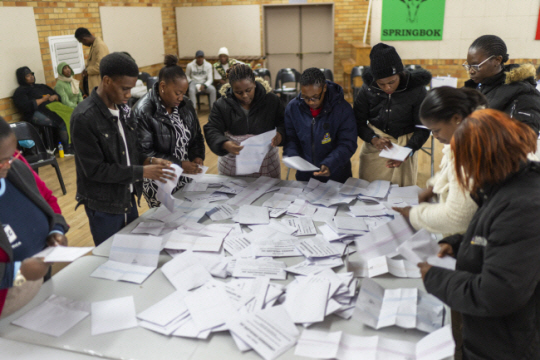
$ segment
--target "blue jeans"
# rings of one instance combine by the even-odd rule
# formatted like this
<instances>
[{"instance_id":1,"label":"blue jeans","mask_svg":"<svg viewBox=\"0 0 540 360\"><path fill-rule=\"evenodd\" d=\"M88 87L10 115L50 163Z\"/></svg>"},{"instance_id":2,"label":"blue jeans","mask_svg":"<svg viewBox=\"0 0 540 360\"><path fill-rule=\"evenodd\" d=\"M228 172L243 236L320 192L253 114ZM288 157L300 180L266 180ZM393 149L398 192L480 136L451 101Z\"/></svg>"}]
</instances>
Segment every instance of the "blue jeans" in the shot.
<instances>
[{"instance_id":1,"label":"blue jeans","mask_svg":"<svg viewBox=\"0 0 540 360\"><path fill-rule=\"evenodd\" d=\"M95 246L99 245L131 222L138 218L138 212L135 198L132 194L131 207L129 212L125 214L113 214L89 209L85 204L85 210L89 220L90 229L94 240Z\"/></svg>"}]
</instances>

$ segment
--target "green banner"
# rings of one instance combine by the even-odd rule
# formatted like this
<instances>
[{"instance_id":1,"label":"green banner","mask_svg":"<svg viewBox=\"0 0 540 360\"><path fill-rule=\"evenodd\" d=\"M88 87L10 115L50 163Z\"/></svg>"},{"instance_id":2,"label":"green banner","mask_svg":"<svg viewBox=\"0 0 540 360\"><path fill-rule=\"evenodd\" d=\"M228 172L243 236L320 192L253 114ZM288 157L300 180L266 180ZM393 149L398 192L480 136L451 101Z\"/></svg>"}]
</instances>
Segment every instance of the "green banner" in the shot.
<instances>
[{"instance_id":1,"label":"green banner","mask_svg":"<svg viewBox=\"0 0 540 360\"><path fill-rule=\"evenodd\" d=\"M383 0L381 30L381 41L418 40L442 40L445 8L445 0Z\"/></svg>"}]
</instances>

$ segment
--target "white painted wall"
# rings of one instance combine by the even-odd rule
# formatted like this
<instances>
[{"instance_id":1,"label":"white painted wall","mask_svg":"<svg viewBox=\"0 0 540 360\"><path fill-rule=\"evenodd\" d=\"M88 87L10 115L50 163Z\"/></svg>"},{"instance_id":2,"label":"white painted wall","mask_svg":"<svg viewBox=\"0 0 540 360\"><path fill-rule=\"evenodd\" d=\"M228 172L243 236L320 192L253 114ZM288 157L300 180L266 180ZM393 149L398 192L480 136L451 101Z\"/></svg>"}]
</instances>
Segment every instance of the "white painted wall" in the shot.
<instances>
[{"instance_id":1,"label":"white painted wall","mask_svg":"<svg viewBox=\"0 0 540 360\"><path fill-rule=\"evenodd\" d=\"M488 34L497 35L505 41L510 58L540 58L540 40L534 40L540 7L540 0L446 0L443 41L386 41L384 42L395 47L403 59L453 59L466 58L467 51L470 45L477 37ZM382 6L382 0L373 0L371 23L371 46L380 42Z\"/></svg>"}]
</instances>

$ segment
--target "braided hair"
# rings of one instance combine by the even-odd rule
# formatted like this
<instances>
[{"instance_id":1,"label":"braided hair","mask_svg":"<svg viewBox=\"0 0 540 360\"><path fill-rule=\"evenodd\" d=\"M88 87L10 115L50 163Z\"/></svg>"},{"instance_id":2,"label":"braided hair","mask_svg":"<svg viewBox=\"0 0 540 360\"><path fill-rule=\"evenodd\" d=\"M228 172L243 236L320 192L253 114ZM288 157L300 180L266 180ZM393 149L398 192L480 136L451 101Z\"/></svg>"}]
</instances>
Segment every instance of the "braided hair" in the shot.
<instances>
[{"instance_id":1,"label":"braided hair","mask_svg":"<svg viewBox=\"0 0 540 360\"><path fill-rule=\"evenodd\" d=\"M246 79L252 81L250 82L255 82L255 76L251 67L245 64L235 63L230 67L227 71L229 82L231 86L235 82Z\"/></svg>"},{"instance_id":2,"label":"braided hair","mask_svg":"<svg viewBox=\"0 0 540 360\"><path fill-rule=\"evenodd\" d=\"M507 47L504 41L499 37L495 35L483 35L478 38L470 45L469 49L481 50L489 56L502 56L501 66L502 65L509 60L509 56L507 53Z\"/></svg>"},{"instance_id":3,"label":"braided hair","mask_svg":"<svg viewBox=\"0 0 540 360\"><path fill-rule=\"evenodd\" d=\"M178 60L177 56L171 54L167 54L164 58L164 67L159 71L158 78L158 82L164 81L165 83L169 83L176 80L176 79L187 78L187 77L181 66L178 65Z\"/></svg>"},{"instance_id":4,"label":"braided hair","mask_svg":"<svg viewBox=\"0 0 540 360\"><path fill-rule=\"evenodd\" d=\"M300 78L300 85L303 86L313 85L319 87L323 87L326 83L326 81L324 73L318 68L313 67L305 70L302 74Z\"/></svg>"}]
</instances>

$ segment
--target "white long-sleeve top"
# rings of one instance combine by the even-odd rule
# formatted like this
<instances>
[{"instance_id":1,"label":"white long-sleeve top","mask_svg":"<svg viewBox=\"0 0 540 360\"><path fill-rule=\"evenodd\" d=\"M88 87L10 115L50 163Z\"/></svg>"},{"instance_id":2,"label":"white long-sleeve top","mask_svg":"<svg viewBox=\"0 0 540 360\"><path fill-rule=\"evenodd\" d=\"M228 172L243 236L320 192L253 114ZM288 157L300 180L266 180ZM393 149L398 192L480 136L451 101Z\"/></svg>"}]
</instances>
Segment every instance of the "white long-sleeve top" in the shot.
<instances>
[{"instance_id":1,"label":"white long-sleeve top","mask_svg":"<svg viewBox=\"0 0 540 360\"><path fill-rule=\"evenodd\" d=\"M412 207L410 213L410 223L417 230L424 228L433 233L440 233L445 235L460 234L465 232L473 216L477 209L477 205L472 199L468 191L462 190L457 181L454 164L454 156L449 145L444 145L443 150L443 156L440 166L440 171L432 178L428 182L428 186L433 186L433 192L439 196L439 203L422 203L417 206Z\"/></svg>"},{"instance_id":2,"label":"white long-sleeve top","mask_svg":"<svg viewBox=\"0 0 540 360\"><path fill-rule=\"evenodd\" d=\"M199 83L203 84L208 87L208 86L212 85L213 79L212 75L213 71L213 68L211 64L205 60L204 60L203 64L199 66L196 62L196 58L186 66L186 71L185 71L187 78L188 82L195 81L195 83Z\"/></svg>"}]
</instances>

